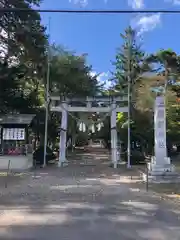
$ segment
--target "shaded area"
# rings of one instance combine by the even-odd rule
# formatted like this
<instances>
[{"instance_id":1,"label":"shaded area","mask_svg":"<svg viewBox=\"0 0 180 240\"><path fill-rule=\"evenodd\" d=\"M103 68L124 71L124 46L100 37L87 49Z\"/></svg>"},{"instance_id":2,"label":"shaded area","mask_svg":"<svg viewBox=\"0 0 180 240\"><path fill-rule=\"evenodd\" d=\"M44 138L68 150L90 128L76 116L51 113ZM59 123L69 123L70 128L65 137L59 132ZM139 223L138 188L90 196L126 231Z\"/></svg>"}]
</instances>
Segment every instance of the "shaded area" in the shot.
<instances>
[{"instance_id":1,"label":"shaded area","mask_svg":"<svg viewBox=\"0 0 180 240\"><path fill-rule=\"evenodd\" d=\"M146 240L159 240L180 239L180 220L179 222L180 211L178 212L177 207L155 196L153 196L151 192L147 193L143 190L139 191L136 176L131 181L129 172L124 171L123 167L118 169L109 168L104 160L99 159L99 155L95 158L91 159L93 166L81 166L77 160L66 168L61 168L51 167L43 169L36 169L36 173L32 172L28 174L14 178L14 182L9 182L8 188L1 187L0 208L1 213L0 218L0 238L5 240L12 239L24 240L59 239L77 240L86 239L101 239Z\"/></svg>"}]
</instances>

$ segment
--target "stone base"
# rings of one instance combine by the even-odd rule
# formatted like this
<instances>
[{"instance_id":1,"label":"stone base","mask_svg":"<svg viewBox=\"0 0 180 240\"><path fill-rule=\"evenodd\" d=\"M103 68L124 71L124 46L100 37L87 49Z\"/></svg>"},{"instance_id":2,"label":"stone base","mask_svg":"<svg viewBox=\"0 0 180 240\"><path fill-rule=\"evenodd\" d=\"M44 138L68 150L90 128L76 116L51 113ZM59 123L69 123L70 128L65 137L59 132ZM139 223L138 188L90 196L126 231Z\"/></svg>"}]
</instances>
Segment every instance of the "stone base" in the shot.
<instances>
[{"instance_id":1,"label":"stone base","mask_svg":"<svg viewBox=\"0 0 180 240\"><path fill-rule=\"evenodd\" d=\"M163 164L158 164L154 157L153 157L150 163L148 163L147 168L147 172L142 174L143 180L143 181L156 182L172 182L178 178L178 174L175 172L175 168L174 165L171 164L171 162L170 158L165 158L163 162L165 163Z\"/></svg>"},{"instance_id":2,"label":"stone base","mask_svg":"<svg viewBox=\"0 0 180 240\"><path fill-rule=\"evenodd\" d=\"M166 174L175 172L175 168L174 165L170 164L161 165L153 164L148 164L148 166L147 166L149 174L154 175L154 174L157 175L164 175Z\"/></svg>"},{"instance_id":3,"label":"stone base","mask_svg":"<svg viewBox=\"0 0 180 240\"><path fill-rule=\"evenodd\" d=\"M177 173L176 172L172 173L173 172L169 172L163 175L158 175L152 174L154 175L149 174L148 177L146 173L142 173L142 178L144 182L155 183L180 183L180 175Z\"/></svg>"},{"instance_id":4,"label":"stone base","mask_svg":"<svg viewBox=\"0 0 180 240\"><path fill-rule=\"evenodd\" d=\"M110 166L108 167L117 168L123 167L121 166L125 164L121 161L119 161L115 164L114 162L110 161L108 165Z\"/></svg>"},{"instance_id":5,"label":"stone base","mask_svg":"<svg viewBox=\"0 0 180 240\"><path fill-rule=\"evenodd\" d=\"M64 161L58 162L58 167L64 167L68 166L68 161L66 160Z\"/></svg>"}]
</instances>

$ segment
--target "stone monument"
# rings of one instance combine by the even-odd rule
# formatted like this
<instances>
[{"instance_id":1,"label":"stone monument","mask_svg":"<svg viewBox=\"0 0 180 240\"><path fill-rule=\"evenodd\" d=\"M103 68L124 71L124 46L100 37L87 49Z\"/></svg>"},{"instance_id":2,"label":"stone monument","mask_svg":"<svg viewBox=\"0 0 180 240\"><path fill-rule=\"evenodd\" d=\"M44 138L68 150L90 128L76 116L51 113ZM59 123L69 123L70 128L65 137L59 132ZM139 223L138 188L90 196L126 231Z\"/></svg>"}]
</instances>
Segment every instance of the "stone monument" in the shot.
<instances>
[{"instance_id":1,"label":"stone monument","mask_svg":"<svg viewBox=\"0 0 180 240\"><path fill-rule=\"evenodd\" d=\"M163 182L165 178L171 177L175 175L175 169L173 165L171 164L171 160L168 156L167 151L166 130L166 105L165 98L166 90L166 86L156 86L151 89L151 91L156 93L156 97L154 103L154 155L151 159L151 161L147 166L148 173L144 174L143 175L144 180L147 180L147 176L148 174L148 180L150 181L154 181Z\"/></svg>"},{"instance_id":2,"label":"stone monument","mask_svg":"<svg viewBox=\"0 0 180 240\"><path fill-rule=\"evenodd\" d=\"M166 135L166 116L165 97L162 95L156 97L154 107L154 150L155 156L152 157L151 161L148 165L149 175L150 178L155 179L159 176L163 176L170 173L174 172L174 167L171 163L171 159L167 156Z\"/></svg>"}]
</instances>

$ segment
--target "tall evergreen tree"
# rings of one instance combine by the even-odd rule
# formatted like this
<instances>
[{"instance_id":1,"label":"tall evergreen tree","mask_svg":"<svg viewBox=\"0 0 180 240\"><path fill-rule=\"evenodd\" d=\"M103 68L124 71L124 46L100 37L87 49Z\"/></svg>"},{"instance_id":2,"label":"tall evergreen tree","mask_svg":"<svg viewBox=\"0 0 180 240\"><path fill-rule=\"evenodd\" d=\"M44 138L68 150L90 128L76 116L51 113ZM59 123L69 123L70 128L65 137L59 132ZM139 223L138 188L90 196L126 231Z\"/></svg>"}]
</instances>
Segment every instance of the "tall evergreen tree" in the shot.
<instances>
[{"instance_id":1,"label":"tall evergreen tree","mask_svg":"<svg viewBox=\"0 0 180 240\"><path fill-rule=\"evenodd\" d=\"M137 31L133 30L130 26L125 30L124 34L120 34L120 35L122 39L123 43L121 47L117 49L116 58L115 62L113 64L115 67L114 77L115 81L115 88L120 91L124 89L127 94L128 78L129 76L131 87L135 84L137 80L139 80L144 73L150 70L149 65L144 61L145 57L145 52L141 49L141 45L137 43L136 32Z\"/></svg>"},{"instance_id":2,"label":"tall evergreen tree","mask_svg":"<svg viewBox=\"0 0 180 240\"><path fill-rule=\"evenodd\" d=\"M140 127L139 126L140 120L142 116L136 105L136 91L140 88L138 82L143 78L144 74L148 73L151 69L149 65L145 60L146 56L145 52L142 50L141 46L138 42L136 36L136 32L130 26L125 30L124 34L120 34L123 42L122 47L117 50L116 57L116 61L112 64L115 66L114 79L115 86L114 88L117 93L123 94L127 96L128 90L128 84L129 82L130 98L130 104L131 126L131 141L134 138L143 138L144 133L147 128L147 124L150 124L147 118L147 123ZM123 127L127 126L128 120L123 125ZM144 117L144 122L146 122L146 117ZM137 87L138 84L138 89Z\"/></svg>"}]
</instances>

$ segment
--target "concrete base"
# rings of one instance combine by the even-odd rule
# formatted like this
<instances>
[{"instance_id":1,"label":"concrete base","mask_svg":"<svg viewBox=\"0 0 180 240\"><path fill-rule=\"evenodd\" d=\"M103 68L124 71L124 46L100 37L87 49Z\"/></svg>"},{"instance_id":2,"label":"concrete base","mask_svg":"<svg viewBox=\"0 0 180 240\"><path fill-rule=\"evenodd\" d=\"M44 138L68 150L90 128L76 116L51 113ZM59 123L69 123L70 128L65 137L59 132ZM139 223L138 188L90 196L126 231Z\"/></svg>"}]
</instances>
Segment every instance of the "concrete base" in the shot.
<instances>
[{"instance_id":1,"label":"concrete base","mask_svg":"<svg viewBox=\"0 0 180 240\"><path fill-rule=\"evenodd\" d=\"M18 156L4 155L6 156L0 156L0 170L4 170L7 171L9 162L10 160L10 164L9 169L11 171L24 171L32 168L33 166L33 159L32 154L29 154L25 156L20 155Z\"/></svg>"},{"instance_id":2,"label":"concrete base","mask_svg":"<svg viewBox=\"0 0 180 240\"><path fill-rule=\"evenodd\" d=\"M172 173L176 171L175 170L174 165L170 164L161 165L153 164L149 164L148 167L148 171L150 175L163 175L168 173Z\"/></svg>"},{"instance_id":3,"label":"concrete base","mask_svg":"<svg viewBox=\"0 0 180 240\"><path fill-rule=\"evenodd\" d=\"M58 163L58 167L64 167L68 166L68 161L66 160L64 161L59 161Z\"/></svg>"},{"instance_id":4,"label":"concrete base","mask_svg":"<svg viewBox=\"0 0 180 240\"><path fill-rule=\"evenodd\" d=\"M123 164L124 166L124 162L120 161L119 161L116 163L115 163L111 161L110 161L108 162L107 162L109 166L109 167L116 168L121 168L122 166Z\"/></svg>"},{"instance_id":5,"label":"concrete base","mask_svg":"<svg viewBox=\"0 0 180 240\"><path fill-rule=\"evenodd\" d=\"M163 175L148 175L148 177L146 173L142 173L142 178L144 182L148 182L147 181L150 183L180 183L180 175L178 173L174 172L175 173L169 172L167 173L166 173Z\"/></svg>"},{"instance_id":6,"label":"concrete base","mask_svg":"<svg viewBox=\"0 0 180 240\"><path fill-rule=\"evenodd\" d=\"M177 179L178 175L175 171L175 169L174 165L171 164L171 162L170 158L166 157L163 162L165 164L158 164L155 158L156 157L152 157L152 159L150 163L148 163L147 168L147 172L142 174L144 175L142 176L144 181L155 182L173 182Z\"/></svg>"}]
</instances>

